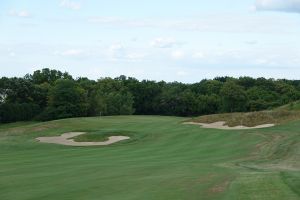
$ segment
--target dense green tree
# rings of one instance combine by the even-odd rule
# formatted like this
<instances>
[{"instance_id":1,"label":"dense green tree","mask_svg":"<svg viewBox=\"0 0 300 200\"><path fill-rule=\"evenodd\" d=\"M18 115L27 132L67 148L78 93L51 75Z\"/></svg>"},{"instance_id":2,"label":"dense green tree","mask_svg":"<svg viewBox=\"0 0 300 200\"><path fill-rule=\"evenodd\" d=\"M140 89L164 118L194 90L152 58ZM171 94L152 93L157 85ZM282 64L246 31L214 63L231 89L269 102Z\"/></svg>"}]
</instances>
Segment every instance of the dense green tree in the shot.
<instances>
[{"instance_id":1,"label":"dense green tree","mask_svg":"<svg viewBox=\"0 0 300 200\"><path fill-rule=\"evenodd\" d=\"M56 80L63 79L67 79L72 80L72 76L70 75L66 72L63 73L63 72L56 70L50 70L49 68L45 68L41 70L36 70L32 75L28 74L24 77L29 80L30 80L35 84L41 84L45 83L54 84Z\"/></svg>"},{"instance_id":2,"label":"dense green tree","mask_svg":"<svg viewBox=\"0 0 300 200\"><path fill-rule=\"evenodd\" d=\"M208 95L219 94L223 84L222 82L215 80L202 80L201 82L197 83L191 85L192 91L196 92L198 94L204 95Z\"/></svg>"},{"instance_id":3,"label":"dense green tree","mask_svg":"<svg viewBox=\"0 0 300 200\"><path fill-rule=\"evenodd\" d=\"M152 106L155 112L153 113L157 113L165 115L184 115L183 113L186 107L182 102L184 98L186 99L189 94L188 93L188 92L184 93L185 86L181 83L175 82L163 86L161 91L156 97L156 98L153 97L149 100L155 99L154 100L148 103L152 105Z\"/></svg>"},{"instance_id":4,"label":"dense green tree","mask_svg":"<svg viewBox=\"0 0 300 200\"><path fill-rule=\"evenodd\" d=\"M87 112L88 116L92 116L95 115L94 110L94 105L91 101L94 89L95 89L96 81L92 80L88 80L90 79L83 77L81 77L76 80L76 81L80 86L81 87L85 90L87 97Z\"/></svg>"},{"instance_id":5,"label":"dense green tree","mask_svg":"<svg viewBox=\"0 0 300 200\"><path fill-rule=\"evenodd\" d=\"M41 111L40 107L35 101L34 95L35 89L35 85L29 81L25 79L21 78L7 78L3 77L0 81L0 122L11 122L18 121L31 120L35 116Z\"/></svg>"},{"instance_id":6,"label":"dense green tree","mask_svg":"<svg viewBox=\"0 0 300 200\"><path fill-rule=\"evenodd\" d=\"M165 82L159 82L144 80L140 82L136 82L136 80L132 79L129 84L127 81L129 91L133 94L134 100L134 107L136 111L136 114L156 114L157 109L155 104L156 98L160 95L165 84Z\"/></svg>"},{"instance_id":7,"label":"dense green tree","mask_svg":"<svg viewBox=\"0 0 300 200\"><path fill-rule=\"evenodd\" d=\"M7 92L8 88L7 85L9 81L9 79L5 77L2 77L0 80L0 104L4 103L6 100L7 96Z\"/></svg>"},{"instance_id":8,"label":"dense green tree","mask_svg":"<svg viewBox=\"0 0 300 200\"><path fill-rule=\"evenodd\" d=\"M243 87L238 85L233 81L227 81L223 86L220 92L222 99L222 107L225 112L238 112L245 111L247 107L247 97Z\"/></svg>"},{"instance_id":9,"label":"dense green tree","mask_svg":"<svg viewBox=\"0 0 300 200\"><path fill-rule=\"evenodd\" d=\"M51 88L50 84L46 83L42 83L44 84L35 85L33 89L33 93L32 95L35 103L39 105L41 109L45 109L47 107L48 99L48 94Z\"/></svg>"},{"instance_id":10,"label":"dense green tree","mask_svg":"<svg viewBox=\"0 0 300 200\"><path fill-rule=\"evenodd\" d=\"M197 113L199 115L211 114L220 112L221 103L221 99L218 95L214 94L212 95L199 95L197 100L198 104Z\"/></svg>"},{"instance_id":11,"label":"dense green tree","mask_svg":"<svg viewBox=\"0 0 300 200\"><path fill-rule=\"evenodd\" d=\"M6 92L7 97L6 98L6 102L13 103L30 103L34 102L33 96L34 88L34 84L27 80L22 78L11 78L6 84L4 88L3 88Z\"/></svg>"},{"instance_id":12,"label":"dense green tree","mask_svg":"<svg viewBox=\"0 0 300 200\"><path fill-rule=\"evenodd\" d=\"M247 95L249 100L251 103L250 109L251 111L255 111L270 108L272 108L280 98L279 94L274 91L267 90L263 87L254 86L247 91Z\"/></svg>"},{"instance_id":13,"label":"dense green tree","mask_svg":"<svg viewBox=\"0 0 300 200\"><path fill-rule=\"evenodd\" d=\"M275 82L275 92L276 92L281 96L279 104L286 104L293 101L297 100L299 97L299 93L293 86L286 83L285 81L282 80Z\"/></svg>"},{"instance_id":14,"label":"dense green tree","mask_svg":"<svg viewBox=\"0 0 300 200\"><path fill-rule=\"evenodd\" d=\"M244 76L246 77L240 77L237 81L238 84L247 90L255 86L256 80L254 78L248 77Z\"/></svg>"},{"instance_id":15,"label":"dense green tree","mask_svg":"<svg viewBox=\"0 0 300 200\"><path fill-rule=\"evenodd\" d=\"M2 103L4 104L0 104L0 122L7 122L24 121L33 119L33 118L41 112L40 108L37 104L31 103Z\"/></svg>"},{"instance_id":16,"label":"dense green tree","mask_svg":"<svg viewBox=\"0 0 300 200\"><path fill-rule=\"evenodd\" d=\"M300 99L300 81L283 79L279 80L272 79L244 77L237 78L227 77L218 77L212 80L205 79L197 83L191 84L186 84L177 82L167 83L163 81L159 82L147 80L140 81L135 78L122 75L113 79L111 78L100 78L97 82L84 77L80 77L75 80L66 72L45 68L26 75L24 78L8 78L4 77L0 78L0 122L9 122L23 120L41 119L45 120L71 117L105 115L120 115L137 114L152 115L156 114L161 115L192 116L225 112L256 111L267 109L293 102Z\"/></svg>"},{"instance_id":17,"label":"dense green tree","mask_svg":"<svg viewBox=\"0 0 300 200\"><path fill-rule=\"evenodd\" d=\"M61 79L56 81L54 87L50 90L49 94L49 98L48 107L42 115L41 118L44 119L51 119L62 118L73 117L86 116L87 112L87 101L86 94L85 90L78 85L75 81L71 80L65 80Z\"/></svg>"},{"instance_id":18,"label":"dense green tree","mask_svg":"<svg viewBox=\"0 0 300 200\"><path fill-rule=\"evenodd\" d=\"M95 115L128 115L134 113L133 104L133 97L132 95L125 86L121 80L108 78L98 80L92 95L90 103L91 107L90 109L92 114Z\"/></svg>"}]
</instances>

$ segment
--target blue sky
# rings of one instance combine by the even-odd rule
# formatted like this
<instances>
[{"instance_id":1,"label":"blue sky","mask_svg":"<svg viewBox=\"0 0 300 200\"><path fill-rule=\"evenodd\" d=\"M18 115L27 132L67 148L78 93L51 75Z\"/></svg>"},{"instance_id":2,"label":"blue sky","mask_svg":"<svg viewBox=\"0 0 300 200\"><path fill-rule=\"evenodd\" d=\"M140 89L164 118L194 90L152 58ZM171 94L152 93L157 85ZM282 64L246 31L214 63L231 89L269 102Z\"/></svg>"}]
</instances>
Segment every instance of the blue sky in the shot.
<instances>
[{"instance_id":1,"label":"blue sky","mask_svg":"<svg viewBox=\"0 0 300 200\"><path fill-rule=\"evenodd\" d=\"M300 0L189 0L125 0L54 0L50 1L30 0L1 0L0 5L0 76L22 76L35 70L47 67L69 72L76 77L81 76L86 76L92 79L109 76L114 77L122 74L140 79L148 79L172 81L195 82L205 78L212 78L218 76L244 76L300 79Z\"/></svg>"}]
</instances>

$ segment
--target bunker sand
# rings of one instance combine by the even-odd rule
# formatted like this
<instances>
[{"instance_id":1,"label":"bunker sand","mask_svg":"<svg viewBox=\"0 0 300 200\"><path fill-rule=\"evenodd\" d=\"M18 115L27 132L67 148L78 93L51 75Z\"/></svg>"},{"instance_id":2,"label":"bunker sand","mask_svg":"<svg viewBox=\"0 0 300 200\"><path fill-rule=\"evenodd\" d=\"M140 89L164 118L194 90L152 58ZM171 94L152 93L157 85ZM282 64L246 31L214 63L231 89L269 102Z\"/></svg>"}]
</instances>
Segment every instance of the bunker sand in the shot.
<instances>
[{"instance_id":1,"label":"bunker sand","mask_svg":"<svg viewBox=\"0 0 300 200\"><path fill-rule=\"evenodd\" d=\"M223 121L219 121L221 122L207 123L190 122L186 122L182 124L197 125L202 126L204 128L220 129L225 130L240 130L255 129L266 128L275 126L275 124L265 124L252 127L242 126L243 125L238 126L230 127L227 125L224 124L227 122Z\"/></svg>"},{"instance_id":2,"label":"bunker sand","mask_svg":"<svg viewBox=\"0 0 300 200\"><path fill-rule=\"evenodd\" d=\"M124 136L112 136L108 137L108 140L103 142L77 142L70 138L72 138L83 134L87 134L84 132L68 132L70 133L65 133L60 136L48 137L40 137L36 138L39 142L46 143L58 144L62 145L73 146L104 146L108 145L121 141L125 140L130 139L130 137Z\"/></svg>"}]
</instances>

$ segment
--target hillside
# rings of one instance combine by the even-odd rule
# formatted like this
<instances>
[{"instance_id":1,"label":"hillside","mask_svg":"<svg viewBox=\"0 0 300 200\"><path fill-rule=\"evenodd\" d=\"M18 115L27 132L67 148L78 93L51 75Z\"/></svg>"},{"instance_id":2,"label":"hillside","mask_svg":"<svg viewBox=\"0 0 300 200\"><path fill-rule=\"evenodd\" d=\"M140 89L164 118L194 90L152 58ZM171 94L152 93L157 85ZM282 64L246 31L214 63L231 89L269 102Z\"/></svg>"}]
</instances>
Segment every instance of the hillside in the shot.
<instances>
[{"instance_id":1,"label":"hillside","mask_svg":"<svg viewBox=\"0 0 300 200\"><path fill-rule=\"evenodd\" d=\"M188 121L199 123L211 123L223 121L225 122L225 124L231 127L243 125L242 126L252 127L264 124L277 124L277 125L300 119L300 102L297 101L271 110L260 111L256 112L238 113L228 113L222 114L208 115L197 117Z\"/></svg>"}]
</instances>

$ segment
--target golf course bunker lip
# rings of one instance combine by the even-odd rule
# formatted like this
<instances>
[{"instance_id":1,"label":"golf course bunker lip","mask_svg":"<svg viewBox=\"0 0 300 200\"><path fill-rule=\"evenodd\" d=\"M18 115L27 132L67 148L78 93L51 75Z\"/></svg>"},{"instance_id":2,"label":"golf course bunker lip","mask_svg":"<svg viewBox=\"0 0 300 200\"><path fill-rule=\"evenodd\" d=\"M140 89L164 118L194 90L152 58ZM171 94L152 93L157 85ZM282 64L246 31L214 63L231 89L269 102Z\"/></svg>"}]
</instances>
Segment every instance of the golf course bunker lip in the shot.
<instances>
[{"instance_id":1,"label":"golf course bunker lip","mask_svg":"<svg viewBox=\"0 0 300 200\"><path fill-rule=\"evenodd\" d=\"M77 142L73 140L75 139L69 139L83 134L86 134L86 132L68 132L70 133L65 133L60 136L46 137L40 137L36 138L39 142L46 143L58 144L62 145L73 146L104 146L108 145L121 141L125 140L130 139L130 137L124 136L112 136L108 137L108 140L101 142Z\"/></svg>"},{"instance_id":2,"label":"golf course bunker lip","mask_svg":"<svg viewBox=\"0 0 300 200\"><path fill-rule=\"evenodd\" d=\"M275 124L264 124L252 127L242 126L243 125L238 126L230 127L227 125L224 124L227 122L223 121L219 121L219 122L210 123L206 123L190 122L185 122L182 124L197 125L202 126L204 128L218 129L227 130L241 130L254 129L267 128L275 126Z\"/></svg>"}]
</instances>

